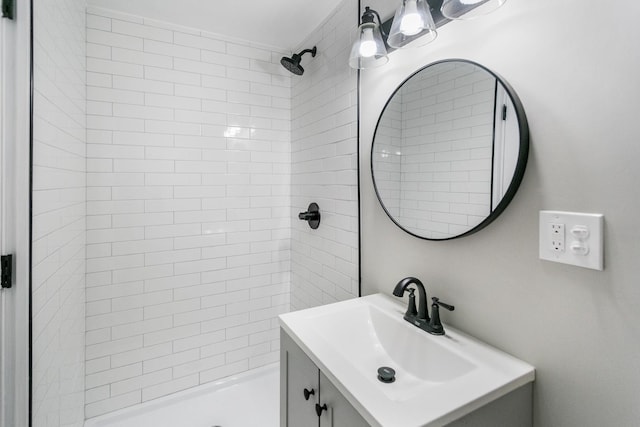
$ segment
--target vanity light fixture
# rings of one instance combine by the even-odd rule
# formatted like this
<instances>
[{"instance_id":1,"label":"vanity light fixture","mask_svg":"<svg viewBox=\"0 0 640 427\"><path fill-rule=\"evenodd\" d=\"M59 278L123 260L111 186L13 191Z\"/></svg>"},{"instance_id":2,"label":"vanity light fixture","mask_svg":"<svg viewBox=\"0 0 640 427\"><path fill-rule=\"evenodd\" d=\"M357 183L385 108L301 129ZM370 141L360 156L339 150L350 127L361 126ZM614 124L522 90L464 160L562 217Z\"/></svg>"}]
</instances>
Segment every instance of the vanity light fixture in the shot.
<instances>
[{"instance_id":1,"label":"vanity light fixture","mask_svg":"<svg viewBox=\"0 0 640 427\"><path fill-rule=\"evenodd\" d=\"M472 19L479 16L485 15L492 12L504 4L508 0L444 0L441 9L442 15L451 20L462 19Z\"/></svg>"},{"instance_id":2,"label":"vanity light fixture","mask_svg":"<svg viewBox=\"0 0 640 427\"><path fill-rule=\"evenodd\" d=\"M362 24L358 27L358 37L352 48L349 60L350 67L357 69L371 68L383 65L389 61L388 52L400 48L422 46L434 40L437 36L436 28L456 19L471 19L492 12L504 4L508 0L428 0L400 0L401 4L397 9L393 18L383 23L377 12L369 7L366 7L361 19ZM389 34L385 34L385 29L390 27Z\"/></svg>"},{"instance_id":3,"label":"vanity light fixture","mask_svg":"<svg viewBox=\"0 0 640 427\"><path fill-rule=\"evenodd\" d=\"M386 39L386 34L380 31L382 22L379 15L376 11L366 7L361 20L362 24L359 26L357 39L352 47L349 59L349 64L352 68L361 69L377 67L386 64L389 60L387 54L387 45L383 37L383 33Z\"/></svg>"},{"instance_id":4,"label":"vanity light fixture","mask_svg":"<svg viewBox=\"0 0 640 427\"><path fill-rule=\"evenodd\" d=\"M412 44L413 47L422 46L434 40L437 36L436 27L429 6L425 0L402 0L401 4L397 9L395 13L387 42L389 46L396 48L400 48L415 40L420 40Z\"/></svg>"}]
</instances>

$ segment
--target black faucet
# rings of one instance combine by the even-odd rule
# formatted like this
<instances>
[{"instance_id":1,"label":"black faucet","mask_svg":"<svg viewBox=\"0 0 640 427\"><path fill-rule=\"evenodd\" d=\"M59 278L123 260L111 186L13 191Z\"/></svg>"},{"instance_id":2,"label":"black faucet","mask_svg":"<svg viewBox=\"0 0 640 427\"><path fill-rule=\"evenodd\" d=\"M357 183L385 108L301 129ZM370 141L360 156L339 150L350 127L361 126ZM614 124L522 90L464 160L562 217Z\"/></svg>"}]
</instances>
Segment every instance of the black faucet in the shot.
<instances>
[{"instance_id":1,"label":"black faucet","mask_svg":"<svg viewBox=\"0 0 640 427\"><path fill-rule=\"evenodd\" d=\"M418 301L418 311L416 316L412 316L421 320L429 321L429 318L427 308L427 295L424 286L420 280L416 278L412 277L408 277L401 280L394 288L393 295L397 297L402 297L404 293L409 285L413 284L417 287L419 300ZM409 313L408 311L406 316L405 314L405 320ZM413 292L411 292L411 296L413 296Z\"/></svg>"},{"instance_id":2,"label":"black faucet","mask_svg":"<svg viewBox=\"0 0 640 427\"><path fill-rule=\"evenodd\" d=\"M432 298L432 315L430 319L427 308L427 295L423 284L419 279L412 277L408 277L398 282L393 291L393 295L397 297L402 297L407 290L410 292L408 309L404 316L405 320L425 331L435 335L445 335L443 326L440 320L439 311L439 306L451 311L455 310L454 306L441 302L436 297ZM416 312L414 289L409 287L412 283L417 287L419 296L418 307Z\"/></svg>"}]
</instances>

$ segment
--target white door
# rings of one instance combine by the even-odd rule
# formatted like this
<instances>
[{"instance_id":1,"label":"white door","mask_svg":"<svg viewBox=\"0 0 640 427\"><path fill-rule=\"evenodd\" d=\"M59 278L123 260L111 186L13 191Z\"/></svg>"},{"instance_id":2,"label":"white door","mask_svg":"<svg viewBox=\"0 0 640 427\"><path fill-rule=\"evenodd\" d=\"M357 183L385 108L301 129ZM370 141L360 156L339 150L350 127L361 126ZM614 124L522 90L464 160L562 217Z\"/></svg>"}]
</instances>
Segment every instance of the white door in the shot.
<instances>
[{"instance_id":1,"label":"white door","mask_svg":"<svg viewBox=\"0 0 640 427\"><path fill-rule=\"evenodd\" d=\"M15 19L1 18L0 23L0 251L2 255L13 254L12 288L0 289L0 427L28 426L29 366L29 250L30 150L30 92L30 9L27 1L15 1Z\"/></svg>"},{"instance_id":2,"label":"white door","mask_svg":"<svg viewBox=\"0 0 640 427\"><path fill-rule=\"evenodd\" d=\"M5 19L0 20L0 55L1 59L0 76L0 214L0 252L3 256L11 251L12 241L10 234L11 226L11 212L6 212L11 197L12 175L10 158L12 145L10 141L13 136L13 125L14 121L11 104L14 98L9 83L13 75L11 65L12 47L14 36L14 25ZM1 403L0 412L5 427L13 418L13 401L11 393L14 387L14 379L11 374L13 367L13 356L11 349L14 340L11 332L15 317L13 311L11 290L2 288L0 292L0 384Z\"/></svg>"}]
</instances>

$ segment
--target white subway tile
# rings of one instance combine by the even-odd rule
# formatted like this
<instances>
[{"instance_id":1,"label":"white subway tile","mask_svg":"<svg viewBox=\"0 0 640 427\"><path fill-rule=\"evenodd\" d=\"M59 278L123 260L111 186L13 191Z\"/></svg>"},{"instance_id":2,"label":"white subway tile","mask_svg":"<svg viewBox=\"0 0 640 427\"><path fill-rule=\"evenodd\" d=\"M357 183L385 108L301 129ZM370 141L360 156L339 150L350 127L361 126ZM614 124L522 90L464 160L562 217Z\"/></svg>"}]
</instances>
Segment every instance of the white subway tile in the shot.
<instances>
[{"instance_id":1,"label":"white subway tile","mask_svg":"<svg viewBox=\"0 0 640 427\"><path fill-rule=\"evenodd\" d=\"M248 360L241 360L240 361L222 366L220 367L200 372L200 380L201 384L214 381L231 375L245 371L249 369Z\"/></svg>"},{"instance_id":2,"label":"white subway tile","mask_svg":"<svg viewBox=\"0 0 640 427\"><path fill-rule=\"evenodd\" d=\"M224 77L226 74L226 66L213 63L200 62L202 61L198 60L195 61L186 59L176 58L174 60L174 69L176 70L205 75Z\"/></svg>"},{"instance_id":3,"label":"white subway tile","mask_svg":"<svg viewBox=\"0 0 640 427\"><path fill-rule=\"evenodd\" d=\"M139 280L145 280L162 277L168 277L173 275L173 265L162 265L160 266L152 266L120 270L113 271L113 279L114 283L122 283Z\"/></svg>"},{"instance_id":4,"label":"white subway tile","mask_svg":"<svg viewBox=\"0 0 640 427\"><path fill-rule=\"evenodd\" d=\"M141 335L145 333L153 332L166 329L172 327L172 319L169 317L163 317L161 318L138 321L133 323L112 327L112 333L113 339L117 339Z\"/></svg>"},{"instance_id":5,"label":"white subway tile","mask_svg":"<svg viewBox=\"0 0 640 427\"><path fill-rule=\"evenodd\" d=\"M98 87L87 87L87 98L93 101L114 102L133 104L137 104L141 105L144 104L144 94L130 91Z\"/></svg>"},{"instance_id":6,"label":"white subway tile","mask_svg":"<svg viewBox=\"0 0 640 427\"><path fill-rule=\"evenodd\" d=\"M140 38L117 34L110 32L88 28L87 31L87 42L104 45L137 50L141 51L143 47L143 40Z\"/></svg>"},{"instance_id":7,"label":"white subway tile","mask_svg":"<svg viewBox=\"0 0 640 427\"><path fill-rule=\"evenodd\" d=\"M175 136L169 135L135 132L123 132L117 131L113 133L113 144L131 145L152 146L165 147L173 145L174 137Z\"/></svg>"},{"instance_id":8,"label":"white subway tile","mask_svg":"<svg viewBox=\"0 0 640 427\"><path fill-rule=\"evenodd\" d=\"M91 43L87 43L87 58L111 59L112 48L109 46L95 44Z\"/></svg>"},{"instance_id":9,"label":"white subway tile","mask_svg":"<svg viewBox=\"0 0 640 427\"><path fill-rule=\"evenodd\" d=\"M87 86L93 86L111 88L112 86L112 76L108 74L98 73L87 72L86 78L86 82Z\"/></svg>"},{"instance_id":10,"label":"white subway tile","mask_svg":"<svg viewBox=\"0 0 640 427\"><path fill-rule=\"evenodd\" d=\"M120 255L142 253L150 253L156 251L172 250L173 246L173 239L169 238L165 239L154 239L118 242L111 243L112 253L114 255Z\"/></svg>"},{"instance_id":11,"label":"white subway tile","mask_svg":"<svg viewBox=\"0 0 640 427\"><path fill-rule=\"evenodd\" d=\"M172 379L172 374L171 369L164 369L166 370L157 371L145 374L120 381L111 384L110 389L111 396L116 396L136 390L169 381Z\"/></svg>"},{"instance_id":12,"label":"white subway tile","mask_svg":"<svg viewBox=\"0 0 640 427\"><path fill-rule=\"evenodd\" d=\"M87 332L85 335L85 346L89 347L88 346L96 344L100 344L111 340L111 328L106 328L102 329L97 329L94 331Z\"/></svg>"},{"instance_id":13,"label":"white subway tile","mask_svg":"<svg viewBox=\"0 0 640 427\"><path fill-rule=\"evenodd\" d=\"M197 260L200 259L200 249L186 249L184 250L180 250L150 253L145 255L145 265L156 265L160 264L180 262Z\"/></svg>"},{"instance_id":14,"label":"white subway tile","mask_svg":"<svg viewBox=\"0 0 640 427\"><path fill-rule=\"evenodd\" d=\"M152 319L157 317L190 311L198 309L200 305L198 297L193 299L180 301L176 301L169 303L146 307L144 311L145 319ZM198 339L202 335L197 335L191 339ZM178 279L172 278L173 282Z\"/></svg>"},{"instance_id":15,"label":"white subway tile","mask_svg":"<svg viewBox=\"0 0 640 427\"><path fill-rule=\"evenodd\" d=\"M115 312L154 305L165 303L171 301L171 291L158 291L156 292L147 292L143 294L125 296L121 297L113 298L110 302L111 311Z\"/></svg>"},{"instance_id":16,"label":"white subway tile","mask_svg":"<svg viewBox=\"0 0 640 427\"><path fill-rule=\"evenodd\" d=\"M179 32L175 32L174 37L174 43L178 45L184 46L217 52L226 52L226 43L223 41L191 34L187 34Z\"/></svg>"},{"instance_id":17,"label":"white subway tile","mask_svg":"<svg viewBox=\"0 0 640 427\"><path fill-rule=\"evenodd\" d=\"M136 390L132 392L96 402L92 403L88 403L85 407L85 414L87 418L95 417L100 415L137 404L142 403L141 390Z\"/></svg>"},{"instance_id":18,"label":"white subway tile","mask_svg":"<svg viewBox=\"0 0 640 427\"><path fill-rule=\"evenodd\" d=\"M200 74L178 70L173 70L149 66L144 66L144 75L147 80L155 80L165 82L178 83L182 84L199 86L201 81Z\"/></svg>"},{"instance_id":19,"label":"white subway tile","mask_svg":"<svg viewBox=\"0 0 640 427\"><path fill-rule=\"evenodd\" d=\"M136 64L131 64L123 62L116 62L112 60L96 58L87 58L87 70L91 72L96 72L129 77L135 77L139 78L143 76L143 66Z\"/></svg>"},{"instance_id":20,"label":"white subway tile","mask_svg":"<svg viewBox=\"0 0 640 427\"><path fill-rule=\"evenodd\" d=\"M196 60L200 60L200 51L199 49L167 43L150 40L144 40L144 51L152 53L170 56L177 58L182 58Z\"/></svg>"},{"instance_id":21,"label":"white subway tile","mask_svg":"<svg viewBox=\"0 0 640 427\"><path fill-rule=\"evenodd\" d=\"M146 105L162 107L175 108L186 110L191 110L200 111L202 106L202 101L198 99L183 97L172 96L156 94L145 94L144 98Z\"/></svg>"},{"instance_id":22,"label":"white subway tile","mask_svg":"<svg viewBox=\"0 0 640 427\"><path fill-rule=\"evenodd\" d=\"M87 28L100 30L107 31L111 31L111 20L109 17L99 16L87 13L86 18L86 24Z\"/></svg>"},{"instance_id":23,"label":"white subway tile","mask_svg":"<svg viewBox=\"0 0 640 427\"><path fill-rule=\"evenodd\" d=\"M86 345L86 360L90 360L106 356L120 353L142 347L143 343L142 337L138 336L119 340L112 340L108 342L92 345Z\"/></svg>"},{"instance_id":24,"label":"white subway tile","mask_svg":"<svg viewBox=\"0 0 640 427\"><path fill-rule=\"evenodd\" d=\"M208 345L214 344L225 340L225 334L224 330L223 330L202 334L192 337L177 340L173 342L173 346L175 351L183 351L189 349L197 348Z\"/></svg>"},{"instance_id":25,"label":"white subway tile","mask_svg":"<svg viewBox=\"0 0 640 427\"><path fill-rule=\"evenodd\" d=\"M157 358L147 360L143 362L143 373L148 373L175 366L199 359L199 349L192 349Z\"/></svg>"},{"instance_id":26,"label":"white subway tile","mask_svg":"<svg viewBox=\"0 0 640 427\"><path fill-rule=\"evenodd\" d=\"M112 192L114 200L157 199L170 199L173 195L173 188L169 186L123 186L121 187L114 187ZM152 225L151 223L146 225Z\"/></svg>"},{"instance_id":27,"label":"white subway tile","mask_svg":"<svg viewBox=\"0 0 640 427\"><path fill-rule=\"evenodd\" d=\"M110 385L106 385L102 386L87 390L85 396L85 403L88 404L100 401L106 399L110 397Z\"/></svg>"},{"instance_id":28,"label":"white subway tile","mask_svg":"<svg viewBox=\"0 0 640 427\"><path fill-rule=\"evenodd\" d=\"M143 401L147 401L195 386L199 384L199 375L194 374L157 385L143 388L142 393L142 397Z\"/></svg>"},{"instance_id":29,"label":"white subway tile","mask_svg":"<svg viewBox=\"0 0 640 427\"><path fill-rule=\"evenodd\" d=\"M165 68L169 69L173 67L173 59L168 56L160 55L128 49L113 47L111 50L111 59L122 63L126 63Z\"/></svg>"},{"instance_id":30,"label":"white subway tile","mask_svg":"<svg viewBox=\"0 0 640 427\"><path fill-rule=\"evenodd\" d=\"M115 354L110 356L112 368L129 365L149 359L155 358L171 354L172 352L172 346L171 342L164 343L155 345L136 348Z\"/></svg>"},{"instance_id":31,"label":"white subway tile","mask_svg":"<svg viewBox=\"0 0 640 427\"><path fill-rule=\"evenodd\" d=\"M226 91L222 89L209 88L205 88L198 86L175 84L175 95L180 96L196 98L201 99L207 99L223 101L226 100ZM185 113L194 114L191 112L187 112ZM223 124L227 122L225 121Z\"/></svg>"},{"instance_id":32,"label":"white subway tile","mask_svg":"<svg viewBox=\"0 0 640 427\"><path fill-rule=\"evenodd\" d=\"M112 20L111 31L114 33L118 33L138 37L145 39L155 40L165 42L173 42L173 32L166 30L145 25L115 19Z\"/></svg>"},{"instance_id":33,"label":"white subway tile","mask_svg":"<svg viewBox=\"0 0 640 427\"><path fill-rule=\"evenodd\" d=\"M172 341L193 336L200 334L201 329L199 324L192 324L156 332L148 333L144 335L144 347L158 344Z\"/></svg>"},{"instance_id":34,"label":"white subway tile","mask_svg":"<svg viewBox=\"0 0 640 427\"><path fill-rule=\"evenodd\" d=\"M190 135L197 136L202 134L202 130L201 125L198 124L168 121L146 120L145 123L145 130L149 132L155 133L177 135Z\"/></svg>"},{"instance_id":35,"label":"white subway tile","mask_svg":"<svg viewBox=\"0 0 640 427\"><path fill-rule=\"evenodd\" d=\"M143 106L123 104L113 104L113 115L117 117L124 117L144 119L163 120L173 120L173 110L168 108L163 108L147 106Z\"/></svg>"},{"instance_id":36,"label":"white subway tile","mask_svg":"<svg viewBox=\"0 0 640 427\"><path fill-rule=\"evenodd\" d=\"M113 88L118 89L136 92L142 92L159 94L172 95L174 92L174 86L172 83L135 78L120 76L113 76ZM142 104L143 102L136 102L136 104ZM144 100L141 95L139 99ZM108 87L112 86L110 82Z\"/></svg>"},{"instance_id":37,"label":"white subway tile","mask_svg":"<svg viewBox=\"0 0 640 427\"><path fill-rule=\"evenodd\" d=\"M222 53L203 50L201 53L201 59L203 62L217 64L222 64L226 66L248 69L250 68L250 59L243 57L230 55Z\"/></svg>"},{"instance_id":38,"label":"white subway tile","mask_svg":"<svg viewBox=\"0 0 640 427\"><path fill-rule=\"evenodd\" d=\"M167 160L139 160L117 159L114 162L114 172L173 172L174 168L174 162Z\"/></svg>"}]
</instances>

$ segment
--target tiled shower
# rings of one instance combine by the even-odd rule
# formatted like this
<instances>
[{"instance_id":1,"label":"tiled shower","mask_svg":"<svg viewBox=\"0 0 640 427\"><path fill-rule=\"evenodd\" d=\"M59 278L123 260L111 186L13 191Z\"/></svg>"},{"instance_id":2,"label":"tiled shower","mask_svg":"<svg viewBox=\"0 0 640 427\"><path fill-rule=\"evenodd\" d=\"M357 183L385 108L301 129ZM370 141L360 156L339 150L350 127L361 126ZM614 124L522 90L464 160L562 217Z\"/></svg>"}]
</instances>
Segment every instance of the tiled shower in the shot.
<instances>
[{"instance_id":1,"label":"tiled shower","mask_svg":"<svg viewBox=\"0 0 640 427\"><path fill-rule=\"evenodd\" d=\"M35 14L34 273L33 308L34 348L33 425L82 425L83 420L279 361L278 314L358 296L358 233L356 72L347 67L350 42L358 18L357 1L345 0L300 47L317 46L319 55L305 64L305 76L294 76L279 66L280 57L292 52L92 6L78 0L35 0ZM322 216L321 228L313 230L296 216L312 202L319 203Z\"/></svg>"}]
</instances>

